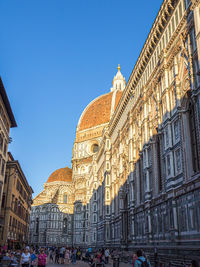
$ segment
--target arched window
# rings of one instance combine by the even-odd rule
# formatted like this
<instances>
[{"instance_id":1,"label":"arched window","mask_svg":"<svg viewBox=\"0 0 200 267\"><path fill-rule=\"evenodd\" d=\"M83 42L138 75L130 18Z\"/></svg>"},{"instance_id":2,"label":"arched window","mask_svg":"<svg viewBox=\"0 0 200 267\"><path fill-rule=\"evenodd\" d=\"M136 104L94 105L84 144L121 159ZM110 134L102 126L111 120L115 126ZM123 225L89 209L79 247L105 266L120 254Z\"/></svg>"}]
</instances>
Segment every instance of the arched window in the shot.
<instances>
[{"instance_id":1,"label":"arched window","mask_svg":"<svg viewBox=\"0 0 200 267\"><path fill-rule=\"evenodd\" d=\"M67 233L68 226L67 228L68 225L68 221L67 218L64 218L63 223L63 233Z\"/></svg>"},{"instance_id":2,"label":"arched window","mask_svg":"<svg viewBox=\"0 0 200 267\"><path fill-rule=\"evenodd\" d=\"M64 194L63 199L63 203L67 204L67 194Z\"/></svg>"}]
</instances>

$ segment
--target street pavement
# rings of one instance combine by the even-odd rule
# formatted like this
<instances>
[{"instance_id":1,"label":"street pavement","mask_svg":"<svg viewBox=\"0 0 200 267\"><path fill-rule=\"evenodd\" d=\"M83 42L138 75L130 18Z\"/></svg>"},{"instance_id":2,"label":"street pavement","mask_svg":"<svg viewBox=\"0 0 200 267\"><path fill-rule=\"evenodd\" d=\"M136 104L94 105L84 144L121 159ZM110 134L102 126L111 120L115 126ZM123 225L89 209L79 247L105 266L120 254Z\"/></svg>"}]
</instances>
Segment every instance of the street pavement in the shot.
<instances>
[{"instance_id":1,"label":"street pavement","mask_svg":"<svg viewBox=\"0 0 200 267\"><path fill-rule=\"evenodd\" d=\"M47 267L89 267L89 264L82 261L77 261L76 264L69 263L68 265L66 264L60 264L50 263L50 261L47 265Z\"/></svg>"},{"instance_id":2,"label":"street pavement","mask_svg":"<svg viewBox=\"0 0 200 267\"><path fill-rule=\"evenodd\" d=\"M89 267L89 264L85 262L81 261L77 261L76 264L69 263L68 265L62 264L49 263L48 262L47 267ZM119 267L132 267L132 265L128 263L126 263L120 262ZM113 265L112 261L110 261L110 263L105 265L105 267L112 267Z\"/></svg>"}]
</instances>

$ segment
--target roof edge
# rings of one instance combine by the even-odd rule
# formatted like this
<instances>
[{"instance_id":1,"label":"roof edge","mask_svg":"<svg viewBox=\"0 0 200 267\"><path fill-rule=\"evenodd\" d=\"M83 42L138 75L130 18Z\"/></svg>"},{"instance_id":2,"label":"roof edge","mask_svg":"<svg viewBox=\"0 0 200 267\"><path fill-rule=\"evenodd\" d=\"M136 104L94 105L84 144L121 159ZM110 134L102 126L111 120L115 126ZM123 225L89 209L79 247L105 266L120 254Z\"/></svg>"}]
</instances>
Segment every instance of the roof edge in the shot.
<instances>
[{"instance_id":1,"label":"roof edge","mask_svg":"<svg viewBox=\"0 0 200 267\"><path fill-rule=\"evenodd\" d=\"M2 98L4 104L8 115L11 123L11 128L17 127L17 124L13 113L11 107L6 91L4 86L3 83L1 76L0 77L0 94Z\"/></svg>"}]
</instances>

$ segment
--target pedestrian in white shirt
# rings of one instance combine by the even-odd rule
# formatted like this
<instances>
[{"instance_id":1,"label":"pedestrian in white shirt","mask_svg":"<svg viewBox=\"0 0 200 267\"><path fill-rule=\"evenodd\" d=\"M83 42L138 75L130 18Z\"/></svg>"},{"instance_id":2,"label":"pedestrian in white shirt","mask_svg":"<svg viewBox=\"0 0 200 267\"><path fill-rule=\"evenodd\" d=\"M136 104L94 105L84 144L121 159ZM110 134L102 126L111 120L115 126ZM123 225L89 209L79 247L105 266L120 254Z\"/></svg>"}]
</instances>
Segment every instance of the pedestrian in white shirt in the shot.
<instances>
[{"instance_id":1,"label":"pedestrian in white shirt","mask_svg":"<svg viewBox=\"0 0 200 267\"><path fill-rule=\"evenodd\" d=\"M22 266L23 267L29 267L29 266L31 263L31 257L29 256L31 256L28 249L26 247L25 249L21 256L21 261L20 262Z\"/></svg>"}]
</instances>

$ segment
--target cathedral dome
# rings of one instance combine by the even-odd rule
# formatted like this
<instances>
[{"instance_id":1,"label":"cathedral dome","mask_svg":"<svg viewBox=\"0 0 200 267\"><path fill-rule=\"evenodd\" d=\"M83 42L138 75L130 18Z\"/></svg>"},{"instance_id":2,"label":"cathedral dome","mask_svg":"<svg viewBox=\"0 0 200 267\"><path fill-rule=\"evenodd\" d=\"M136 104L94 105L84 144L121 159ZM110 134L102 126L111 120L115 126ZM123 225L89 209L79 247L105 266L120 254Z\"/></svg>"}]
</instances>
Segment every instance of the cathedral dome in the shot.
<instances>
[{"instance_id":1,"label":"cathedral dome","mask_svg":"<svg viewBox=\"0 0 200 267\"><path fill-rule=\"evenodd\" d=\"M113 112L116 108L120 98L121 98L122 92L122 91L118 90L115 95L113 91L107 94L101 96L97 98L88 105L84 111L80 119L78 126L78 130L81 131L87 129L92 128L96 126L104 124L109 122L111 117L112 111L113 109Z\"/></svg>"},{"instance_id":2,"label":"cathedral dome","mask_svg":"<svg viewBox=\"0 0 200 267\"><path fill-rule=\"evenodd\" d=\"M118 71L113 80L113 87L111 88L111 92L101 96L92 101L86 108L83 112L81 116L77 127L77 131L81 131L95 127L105 124L109 122L113 114L122 95L123 91L125 87L125 79L121 73L120 71L120 67L118 64Z\"/></svg>"},{"instance_id":3,"label":"cathedral dome","mask_svg":"<svg viewBox=\"0 0 200 267\"><path fill-rule=\"evenodd\" d=\"M55 171L50 175L47 181L47 183L55 182L56 181L71 182L72 180L72 169L71 169L67 167L63 168L62 168Z\"/></svg>"}]
</instances>

